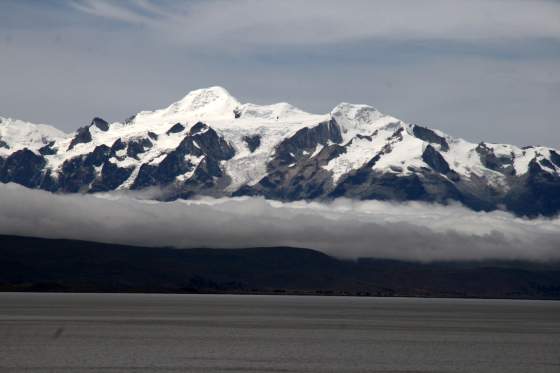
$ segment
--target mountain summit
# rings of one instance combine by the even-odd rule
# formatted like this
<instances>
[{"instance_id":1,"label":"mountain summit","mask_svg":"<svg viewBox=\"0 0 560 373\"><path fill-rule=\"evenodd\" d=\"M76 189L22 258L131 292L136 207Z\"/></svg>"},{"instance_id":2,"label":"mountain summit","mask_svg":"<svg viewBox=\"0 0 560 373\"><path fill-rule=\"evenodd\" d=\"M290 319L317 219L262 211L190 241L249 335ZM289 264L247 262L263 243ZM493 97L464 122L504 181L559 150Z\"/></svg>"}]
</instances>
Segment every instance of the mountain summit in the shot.
<instances>
[{"instance_id":1,"label":"mountain summit","mask_svg":"<svg viewBox=\"0 0 560 373\"><path fill-rule=\"evenodd\" d=\"M109 123L98 117L71 135L48 127L0 117L0 180L61 193L88 193L156 187L164 189L166 198L189 198L196 195L223 196L260 196L281 200L327 200L339 197L404 201L412 200L445 203L456 201L476 210L505 209L525 216L554 215L560 211L560 154L556 150L543 147L518 147L506 144L472 143L423 126L405 123L370 106L341 103L329 113L321 115L307 113L287 103L264 105L242 104L220 86L193 91L164 109L141 112L121 122Z\"/></svg>"},{"instance_id":2,"label":"mountain summit","mask_svg":"<svg viewBox=\"0 0 560 373\"><path fill-rule=\"evenodd\" d=\"M230 117L235 109L241 105L227 90L221 87L216 86L208 88L196 90L189 93L182 99L169 106L165 111L166 114L177 114L184 113L188 115L212 116L217 117Z\"/></svg>"}]
</instances>

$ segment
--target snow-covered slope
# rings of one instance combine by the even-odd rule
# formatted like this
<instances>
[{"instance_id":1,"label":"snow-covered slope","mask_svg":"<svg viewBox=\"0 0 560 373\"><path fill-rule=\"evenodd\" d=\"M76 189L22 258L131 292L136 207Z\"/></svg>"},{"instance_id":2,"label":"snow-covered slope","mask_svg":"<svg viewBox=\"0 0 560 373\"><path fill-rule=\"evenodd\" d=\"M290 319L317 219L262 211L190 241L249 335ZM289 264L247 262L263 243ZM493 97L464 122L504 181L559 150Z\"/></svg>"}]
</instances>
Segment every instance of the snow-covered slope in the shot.
<instances>
[{"instance_id":1,"label":"snow-covered slope","mask_svg":"<svg viewBox=\"0 0 560 373\"><path fill-rule=\"evenodd\" d=\"M535 198L535 184L542 194L560 192L560 155L555 150L542 147L520 148L512 145L483 143L477 144L447 135L439 131L407 123L380 112L371 106L341 103L329 113L320 115L307 113L287 103L264 105L241 103L219 86L194 91L164 109L141 112L122 122L107 123L99 117L73 134L66 134L48 126L0 118L0 181L16 181L28 186L63 192L92 192L122 189L140 189L154 186L165 189L167 198L187 198L199 194L222 196L255 194L278 199L307 199L340 197L439 201L456 200L478 209L492 209L504 205L518 213L549 214L560 211L560 202L541 200L531 209L527 198ZM20 170L22 161L28 165L26 172Z\"/></svg>"},{"instance_id":2,"label":"snow-covered slope","mask_svg":"<svg viewBox=\"0 0 560 373\"><path fill-rule=\"evenodd\" d=\"M57 141L69 136L65 133L51 126L40 124L35 124L15 119L0 117L0 155L10 154L15 151L25 148L37 149L42 147L52 141Z\"/></svg>"}]
</instances>

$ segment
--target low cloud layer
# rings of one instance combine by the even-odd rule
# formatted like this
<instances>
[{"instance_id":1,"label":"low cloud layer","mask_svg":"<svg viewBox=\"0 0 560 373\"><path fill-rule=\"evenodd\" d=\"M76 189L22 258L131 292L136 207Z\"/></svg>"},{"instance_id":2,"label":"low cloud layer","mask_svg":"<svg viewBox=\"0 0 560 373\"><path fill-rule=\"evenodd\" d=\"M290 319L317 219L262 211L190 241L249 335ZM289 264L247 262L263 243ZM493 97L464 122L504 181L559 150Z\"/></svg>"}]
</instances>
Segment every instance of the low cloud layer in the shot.
<instances>
[{"instance_id":1,"label":"low cloud layer","mask_svg":"<svg viewBox=\"0 0 560 373\"><path fill-rule=\"evenodd\" d=\"M231 248L273 246L286 246L312 248L334 256L346 258L369 257L426 261L446 260L518 259L543 261L560 259L560 219L521 219L504 212L477 213L457 205L448 207L418 203L397 204L374 201L337 200L328 204L298 202L284 203L257 198L207 199L194 201L156 202L139 199L140 195L54 195L40 190L30 190L15 184L0 184L0 234L9 234L55 238L75 239L148 246Z\"/></svg>"}]
</instances>

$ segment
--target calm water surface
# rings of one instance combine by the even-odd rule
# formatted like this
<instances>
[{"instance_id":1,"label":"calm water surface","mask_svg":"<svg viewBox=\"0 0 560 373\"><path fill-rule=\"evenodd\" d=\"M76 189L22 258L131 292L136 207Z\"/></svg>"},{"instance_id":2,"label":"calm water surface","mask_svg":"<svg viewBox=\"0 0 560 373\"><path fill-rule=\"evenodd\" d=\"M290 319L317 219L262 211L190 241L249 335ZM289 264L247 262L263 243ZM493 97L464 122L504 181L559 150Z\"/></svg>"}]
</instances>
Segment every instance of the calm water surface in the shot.
<instances>
[{"instance_id":1,"label":"calm water surface","mask_svg":"<svg viewBox=\"0 0 560 373\"><path fill-rule=\"evenodd\" d=\"M176 295L69 294L0 294L0 372L456 372L560 372L560 303L541 301L462 300L280 296Z\"/></svg>"}]
</instances>

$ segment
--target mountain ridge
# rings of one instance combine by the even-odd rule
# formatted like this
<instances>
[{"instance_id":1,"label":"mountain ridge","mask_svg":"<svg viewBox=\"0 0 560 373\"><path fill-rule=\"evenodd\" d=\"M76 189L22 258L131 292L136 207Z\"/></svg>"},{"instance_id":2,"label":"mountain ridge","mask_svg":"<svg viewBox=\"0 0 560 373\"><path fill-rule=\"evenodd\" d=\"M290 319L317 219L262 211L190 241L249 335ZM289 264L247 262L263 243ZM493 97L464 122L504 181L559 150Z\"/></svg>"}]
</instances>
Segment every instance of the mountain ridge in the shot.
<instances>
[{"instance_id":1,"label":"mountain ridge","mask_svg":"<svg viewBox=\"0 0 560 373\"><path fill-rule=\"evenodd\" d=\"M310 249L282 247L224 249L208 248L191 249L151 248L81 241L0 235L0 291L63 292L133 292L166 293L226 293L388 296L535 299L560 299L560 262L537 263L520 261L464 261L423 263L393 260L366 258L351 260L338 259Z\"/></svg>"},{"instance_id":2,"label":"mountain ridge","mask_svg":"<svg viewBox=\"0 0 560 373\"><path fill-rule=\"evenodd\" d=\"M556 215L560 210L560 151L545 147L520 147L504 144L474 143L450 136L441 131L403 122L368 105L341 103L329 113L320 115L307 113L287 103L267 105L242 104L223 88L215 86L190 92L180 100L163 109L140 112L124 121L109 123L98 117L72 134L66 134L51 127L0 118L0 182L17 182L28 187L63 193L87 193L155 187L163 187L173 192L166 194L168 199L189 198L196 195L223 196L259 195L278 200L319 200L340 197L402 201L415 200L442 203L457 201L476 210L505 209L521 216Z\"/></svg>"}]
</instances>

